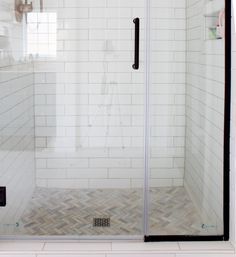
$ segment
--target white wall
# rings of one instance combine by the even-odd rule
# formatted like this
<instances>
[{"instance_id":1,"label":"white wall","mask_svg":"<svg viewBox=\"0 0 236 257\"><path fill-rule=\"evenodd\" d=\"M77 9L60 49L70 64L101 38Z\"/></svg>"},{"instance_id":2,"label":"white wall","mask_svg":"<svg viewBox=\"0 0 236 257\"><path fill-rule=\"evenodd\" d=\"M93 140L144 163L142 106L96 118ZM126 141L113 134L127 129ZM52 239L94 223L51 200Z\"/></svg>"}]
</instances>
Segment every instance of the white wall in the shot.
<instances>
[{"instance_id":1,"label":"white wall","mask_svg":"<svg viewBox=\"0 0 236 257\"><path fill-rule=\"evenodd\" d=\"M183 186L185 145L185 77L186 65L185 61L186 57L186 0L173 1L153 0L150 3L150 15L151 25L150 38L151 42L150 61L150 124L151 128L150 135L150 154L151 158L150 165L150 171L151 175L150 186Z\"/></svg>"},{"instance_id":2,"label":"white wall","mask_svg":"<svg viewBox=\"0 0 236 257\"><path fill-rule=\"evenodd\" d=\"M185 172L184 183L197 207L205 223L211 225L217 226L218 233L222 233L223 187L223 143L224 121L224 40L220 39L216 40L208 40L209 30L203 26L211 23L204 15L205 5L208 1L198 0L187 0L187 75L186 98L186 149ZM216 21L213 19L212 24L214 25ZM225 2L222 0L222 8Z\"/></svg>"},{"instance_id":3,"label":"white wall","mask_svg":"<svg viewBox=\"0 0 236 257\"><path fill-rule=\"evenodd\" d=\"M7 234L16 229L16 223L21 215L28 201L31 197L35 185L34 178L34 128L33 85L34 79L32 70L32 66L24 55L23 23L16 23L14 19L13 4L13 0L2 0L0 4L0 97L0 186L6 186L7 192L7 203L6 207L0 207L0 234Z\"/></svg>"},{"instance_id":4,"label":"white wall","mask_svg":"<svg viewBox=\"0 0 236 257\"><path fill-rule=\"evenodd\" d=\"M52 2L44 0L45 12L56 12L58 21L57 40L58 51L56 61L39 62L35 64L35 107L37 162L37 185L45 187L87 188L106 187L114 188L119 187L135 187L143 182L143 66L141 62L140 71L135 72L132 68L133 58L133 16L142 13L142 1L135 1L137 8L137 12L128 1L111 1L107 2L103 0L93 1L63 1L56 1ZM122 19L118 19L121 15Z\"/></svg>"},{"instance_id":5,"label":"white wall","mask_svg":"<svg viewBox=\"0 0 236 257\"><path fill-rule=\"evenodd\" d=\"M45 12L55 12L58 18L57 43L57 58L35 63L35 102L37 177L37 185L44 187L94 188L99 187L143 187L144 169L143 165L144 83L143 51L145 0L133 0L107 1L103 0L91 1L54 1L44 0ZM152 12L153 56L156 56L154 66L162 71L152 79L154 84L151 98L154 108L151 139L152 143L151 176L151 186L158 186L183 185L184 131L184 102L185 58L185 0L176 3L161 1L153 3ZM141 62L139 71L134 71L131 66L133 62L134 26L132 21L134 17L141 17ZM178 29L178 33L174 34L174 29Z\"/></svg>"}]
</instances>

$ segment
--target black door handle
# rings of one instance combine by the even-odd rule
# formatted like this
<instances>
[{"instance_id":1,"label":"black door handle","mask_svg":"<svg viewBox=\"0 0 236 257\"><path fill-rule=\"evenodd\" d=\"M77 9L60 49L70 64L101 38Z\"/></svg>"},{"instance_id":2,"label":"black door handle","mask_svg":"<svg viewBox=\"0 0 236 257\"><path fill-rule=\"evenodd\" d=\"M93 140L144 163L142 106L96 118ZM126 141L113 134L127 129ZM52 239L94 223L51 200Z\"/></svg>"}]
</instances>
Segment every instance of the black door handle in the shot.
<instances>
[{"instance_id":1,"label":"black door handle","mask_svg":"<svg viewBox=\"0 0 236 257\"><path fill-rule=\"evenodd\" d=\"M133 69L139 69L139 34L140 26L140 22L139 18L135 18L133 21L135 25L135 39L134 43L135 41L134 50L134 64L132 65Z\"/></svg>"}]
</instances>

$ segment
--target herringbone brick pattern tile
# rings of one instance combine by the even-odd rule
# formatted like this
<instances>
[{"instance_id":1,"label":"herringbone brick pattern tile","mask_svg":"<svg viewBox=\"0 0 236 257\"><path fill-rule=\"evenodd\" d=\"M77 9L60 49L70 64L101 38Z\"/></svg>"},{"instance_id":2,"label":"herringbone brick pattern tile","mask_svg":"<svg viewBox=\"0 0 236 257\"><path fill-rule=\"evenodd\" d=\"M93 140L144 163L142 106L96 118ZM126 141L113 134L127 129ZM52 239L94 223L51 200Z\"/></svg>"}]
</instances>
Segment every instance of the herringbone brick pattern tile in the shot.
<instances>
[{"instance_id":1,"label":"herringbone brick pattern tile","mask_svg":"<svg viewBox=\"0 0 236 257\"><path fill-rule=\"evenodd\" d=\"M75 190L55 189L44 189L40 188L35 191L32 199L19 222L20 226L18 231L20 234L35 235L117 235L142 235L143 213L143 191L140 189L92 189ZM170 234L176 234L181 235L185 234L192 235L197 235L207 233L201 229L202 221L183 187L173 187L171 188L154 188L150 190L150 212L149 214L150 234L159 234L163 235ZM110 217L111 221L111 227L93 227L93 217Z\"/></svg>"}]
</instances>

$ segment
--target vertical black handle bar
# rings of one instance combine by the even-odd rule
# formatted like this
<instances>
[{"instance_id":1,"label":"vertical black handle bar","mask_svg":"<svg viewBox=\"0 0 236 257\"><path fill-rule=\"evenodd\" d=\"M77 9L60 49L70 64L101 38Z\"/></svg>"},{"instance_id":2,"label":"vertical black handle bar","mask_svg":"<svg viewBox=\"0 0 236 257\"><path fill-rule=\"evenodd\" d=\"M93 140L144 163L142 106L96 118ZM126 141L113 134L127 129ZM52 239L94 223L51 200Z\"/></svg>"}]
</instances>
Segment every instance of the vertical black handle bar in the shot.
<instances>
[{"instance_id":1,"label":"vertical black handle bar","mask_svg":"<svg viewBox=\"0 0 236 257\"><path fill-rule=\"evenodd\" d=\"M135 42L134 49L134 64L132 65L133 69L139 69L139 38L140 22L139 18L135 18L133 21L135 25L135 39L134 44Z\"/></svg>"}]
</instances>

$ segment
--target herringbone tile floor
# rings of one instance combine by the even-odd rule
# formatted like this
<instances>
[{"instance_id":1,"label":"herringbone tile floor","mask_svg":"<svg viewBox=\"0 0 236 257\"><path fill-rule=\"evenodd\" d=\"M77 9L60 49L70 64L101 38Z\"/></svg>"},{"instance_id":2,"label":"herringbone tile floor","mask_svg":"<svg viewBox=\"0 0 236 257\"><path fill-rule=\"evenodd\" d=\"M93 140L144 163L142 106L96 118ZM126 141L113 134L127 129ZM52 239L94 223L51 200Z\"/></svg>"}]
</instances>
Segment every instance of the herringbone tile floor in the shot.
<instances>
[{"instance_id":1,"label":"herringbone tile floor","mask_svg":"<svg viewBox=\"0 0 236 257\"><path fill-rule=\"evenodd\" d=\"M31 235L128 235L142 235L143 198L143 194L142 190L136 189L93 189L75 190L53 189L44 189L40 188L35 191L32 199L19 222L19 229L17 233ZM184 188L180 187L174 187L170 188L154 188L150 190L150 218L149 222L150 226L150 234L172 235L176 234L181 235L185 234L192 235L197 235L207 233L201 229L202 222L198 214L187 194ZM93 227L93 217L110 217L111 223L110 227L101 228Z\"/></svg>"}]
</instances>

